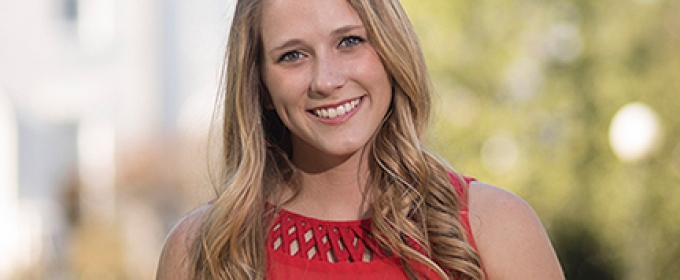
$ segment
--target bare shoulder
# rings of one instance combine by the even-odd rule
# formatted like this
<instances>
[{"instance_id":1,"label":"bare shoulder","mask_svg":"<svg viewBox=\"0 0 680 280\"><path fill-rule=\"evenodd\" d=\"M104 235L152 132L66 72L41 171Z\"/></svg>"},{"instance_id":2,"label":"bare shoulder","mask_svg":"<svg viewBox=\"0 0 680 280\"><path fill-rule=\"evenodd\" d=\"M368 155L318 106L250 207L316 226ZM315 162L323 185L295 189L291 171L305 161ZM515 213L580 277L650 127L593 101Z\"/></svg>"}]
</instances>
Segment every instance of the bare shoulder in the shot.
<instances>
[{"instance_id":1,"label":"bare shoulder","mask_svg":"<svg viewBox=\"0 0 680 280\"><path fill-rule=\"evenodd\" d=\"M205 205L193 211L187 215L172 228L166 239L162 250L156 278L158 280L190 279L191 268L189 261L192 248L200 233L201 226L204 219L210 210L211 205Z\"/></svg>"},{"instance_id":2,"label":"bare shoulder","mask_svg":"<svg viewBox=\"0 0 680 280\"><path fill-rule=\"evenodd\" d=\"M476 240L485 271L489 280L500 279L564 279L560 265L550 241L539 219L533 210L524 200L512 193L494 186L474 181L470 186L469 195L469 215L473 234Z\"/></svg>"}]
</instances>

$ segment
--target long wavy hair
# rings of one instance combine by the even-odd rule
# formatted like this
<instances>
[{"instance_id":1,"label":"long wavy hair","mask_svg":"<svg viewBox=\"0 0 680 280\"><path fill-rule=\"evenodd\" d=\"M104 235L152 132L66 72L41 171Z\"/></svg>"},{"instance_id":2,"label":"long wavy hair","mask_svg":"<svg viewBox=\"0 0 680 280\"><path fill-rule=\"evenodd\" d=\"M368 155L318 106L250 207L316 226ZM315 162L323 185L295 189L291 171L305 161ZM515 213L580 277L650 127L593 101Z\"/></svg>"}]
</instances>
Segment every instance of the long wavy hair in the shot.
<instances>
[{"instance_id":1,"label":"long wavy hair","mask_svg":"<svg viewBox=\"0 0 680 280\"><path fill-rule=\"evenodd\" d=\"M398 0L347 0L361 19L367 31L368 40L378 54L391 78L394 94L390 110L370 143L369 172L369 196L371 200L372 230L381 247L389 254L401 258L407 270L413 272L411 268L415 262L424 264L439 274L442 279L482 279L481 261L477 253L469 243L467 233L457 218L462 205L456 192L452 186L447 172L451 168L425 150L421 140L429 119L431 86L421 49L414 31ZM268 94L261 78L262 41L261 34L261 18L264 0L238 0L229 35L221 93L223 128L223 172L216 199L203 224L192 254L191 262L195 279L264 279L266 270L265 244L272 214L264 206L279 184L295 185L295 168L288 159L291 151L289 132L273 110L265 110L264 105ZM414 248L413 242L423 249L424 253Z\"/></svg>"}]
</instances>

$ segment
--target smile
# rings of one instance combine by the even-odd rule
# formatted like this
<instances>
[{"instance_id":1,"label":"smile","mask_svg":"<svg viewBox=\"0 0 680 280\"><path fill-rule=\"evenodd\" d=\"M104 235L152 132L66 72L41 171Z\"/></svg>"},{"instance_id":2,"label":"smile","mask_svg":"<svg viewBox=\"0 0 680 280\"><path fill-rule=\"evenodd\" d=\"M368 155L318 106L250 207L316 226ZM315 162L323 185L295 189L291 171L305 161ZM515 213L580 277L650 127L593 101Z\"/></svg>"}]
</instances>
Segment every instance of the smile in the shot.
<instances>
[{"instance_id":1,"label":"smile","mask_svg":"<svg viewBox=\"0 0 680 280\"><path fill-rule=\"evenodd\" d=\"M340 105L334 107L315 109L310 111L315 115L322 118L328 118L328 119L342 116L352 111L360 102L362 98L358 98Z\"/></svg>"}]
</instances>

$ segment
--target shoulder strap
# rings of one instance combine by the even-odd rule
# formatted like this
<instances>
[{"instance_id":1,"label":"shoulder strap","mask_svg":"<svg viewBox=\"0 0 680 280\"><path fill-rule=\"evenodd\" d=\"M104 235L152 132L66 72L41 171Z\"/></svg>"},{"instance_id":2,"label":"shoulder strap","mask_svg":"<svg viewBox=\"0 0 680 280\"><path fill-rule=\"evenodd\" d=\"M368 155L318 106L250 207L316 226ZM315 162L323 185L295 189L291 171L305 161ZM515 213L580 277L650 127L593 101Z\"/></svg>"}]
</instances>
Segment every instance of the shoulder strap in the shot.
<instances>
[{"instance_id":1,"label":"shoulder strap","mask_svg":"<svg viewBox=\"0 0 680 280\"><path fill-rule=\"evenodd\" d=\"M466 230L469 242L474 249L477 250L477 246L472 231L469 219L468 195L469 185L472 182L477 180L473 178L463 176L459 178L459 175L449 170L448 175L449 175L451 184L455 190L462 205L461 210L459 214L459 221L463 226Z\"/></svg>"}]
</instances>

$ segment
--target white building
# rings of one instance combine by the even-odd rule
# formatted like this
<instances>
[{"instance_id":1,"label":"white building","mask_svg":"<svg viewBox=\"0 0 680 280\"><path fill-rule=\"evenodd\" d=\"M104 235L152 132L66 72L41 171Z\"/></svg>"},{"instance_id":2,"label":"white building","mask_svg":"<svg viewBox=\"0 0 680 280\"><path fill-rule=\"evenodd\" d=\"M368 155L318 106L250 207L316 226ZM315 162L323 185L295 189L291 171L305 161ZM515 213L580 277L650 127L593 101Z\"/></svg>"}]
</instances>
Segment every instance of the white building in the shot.
<instances>
[{"instance_id":1,"label":"white building","mask_svg":"<svg viewBox=\"0 0 680 280\"><path fill-rule=\"evenodd\" d=\"M201 133L212 107L227 28L233 6L232 0L163 1L157 0L27 0L0 2L0 279L4 279L22 270L39 265L49 274L63 274L65 279L81 278L64 268L63 260L70 255L67 210L64 206L65 187L75 182L81 186L78 193L79 211L83 219L100 223L120 223L122 213L131 212L124 203L116 200L117 157L122 149L162 136L171 138L178 134ZM145 244L133 239L149 235L154 240L147 251L127 252L129 264L144 254L156 253L161 240L157 239L159 228L134 229L126 242L133 244Z\"/></svg>"}]
</instances>

